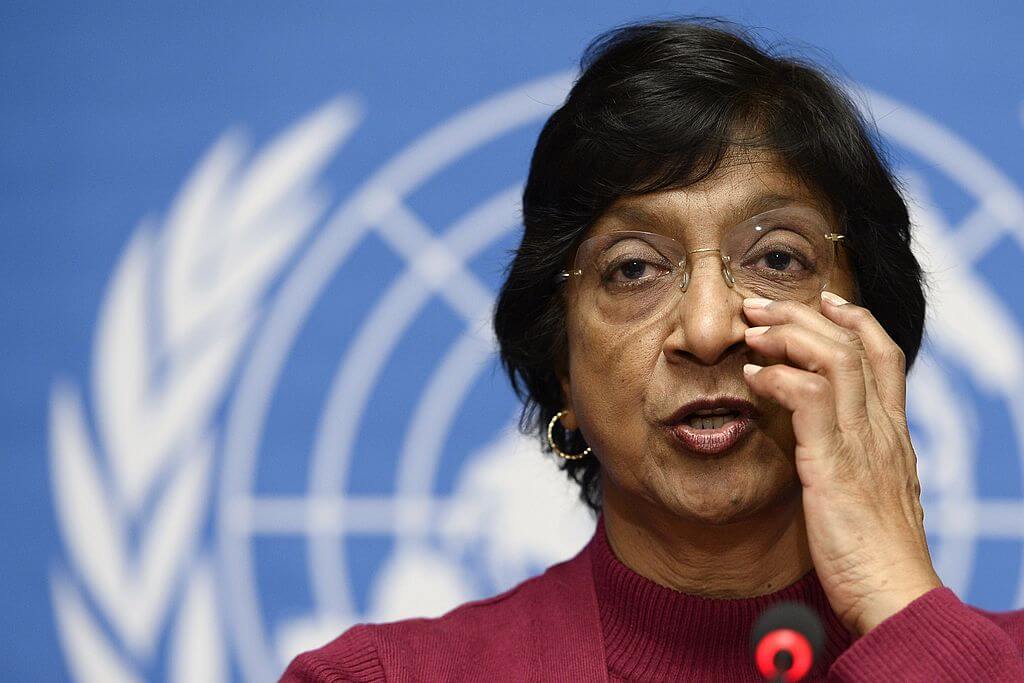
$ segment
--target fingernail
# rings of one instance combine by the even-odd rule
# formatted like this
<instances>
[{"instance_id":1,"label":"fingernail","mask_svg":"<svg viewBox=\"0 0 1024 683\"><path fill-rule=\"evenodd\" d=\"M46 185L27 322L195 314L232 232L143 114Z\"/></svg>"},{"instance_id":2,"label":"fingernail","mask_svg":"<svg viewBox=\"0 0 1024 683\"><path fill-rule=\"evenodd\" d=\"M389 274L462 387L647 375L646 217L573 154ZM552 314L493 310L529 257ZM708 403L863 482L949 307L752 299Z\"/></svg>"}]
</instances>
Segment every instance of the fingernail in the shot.
<instances>
[{"instance_id":1,"label":"fingernail","mask_svg":"<svg viewBox=\"0 0 1024 683\"><path fill-rule=\"evenodd\" d=\"M763 369L763 366L758 365L754 364L745 364L743 367L743 371L745 375L751 376Z\"/></svg>"},{"instance_id":2,"label":"fingernail","mask_svg":"<svg viewBox=\"0 0 1024 683\"><path fill-rule=\"evenodd\" d=\"M770 326L758 326L754 327L746 328L745 333L746 337L751 337L761 335L768 331L770 328Z\"/></svg>"},{"instance_id":3,"label":"fingernail","mask_svg":"<svg viewBox=\"0 0 1024 683\"><path fill-rule=\"evenodd\" d=\"M840 306L848 303L845 299L831 292L826 291L822 291L821 298L836 306Z\"/></svg>"},{"instance_id":4,"label":"fingernail","mask_svg":"<svg viewBox=\"0 0 1024 683\"><path fill-rule=\"evenodd\" d=\"M773 301L766 298L746 298L743 303L745 307L750 308L766 308Z\"/></svg>"}]
</instances>

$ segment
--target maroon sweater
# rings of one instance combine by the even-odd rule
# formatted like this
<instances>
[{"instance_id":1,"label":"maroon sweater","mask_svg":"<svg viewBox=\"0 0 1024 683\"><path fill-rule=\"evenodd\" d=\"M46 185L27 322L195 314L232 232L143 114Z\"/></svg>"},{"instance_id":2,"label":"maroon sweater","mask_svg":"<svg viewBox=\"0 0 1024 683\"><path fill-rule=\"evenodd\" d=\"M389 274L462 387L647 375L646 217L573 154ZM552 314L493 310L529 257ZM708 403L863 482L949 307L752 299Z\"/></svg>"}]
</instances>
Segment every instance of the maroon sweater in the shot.
<instances>
[{"instance_id":1,"label":"maroon sweater","mask_svg":"<svg viewBox=\"0 0 1024 683\"><path fill-rule=\"evenodd\" d=\"M439 618L355 626L324 647L296 657L281 680L332 683L344 681L699 681L744 682L761 680L748 653L748 635L755 619L767 606L782 600L801 600L818 612L825 626L827 641L824 655L804 680L853 681L1024 681L1024 611L990 612L966 605L948 588L933 589L855 641L834 615L813 569L793 584L774 593L747 599L710 599L673 591L642 577L621 563L610 549L600 520L593 538L579 554L497 596L463 605Z\"/></svg>"}]
</instances>

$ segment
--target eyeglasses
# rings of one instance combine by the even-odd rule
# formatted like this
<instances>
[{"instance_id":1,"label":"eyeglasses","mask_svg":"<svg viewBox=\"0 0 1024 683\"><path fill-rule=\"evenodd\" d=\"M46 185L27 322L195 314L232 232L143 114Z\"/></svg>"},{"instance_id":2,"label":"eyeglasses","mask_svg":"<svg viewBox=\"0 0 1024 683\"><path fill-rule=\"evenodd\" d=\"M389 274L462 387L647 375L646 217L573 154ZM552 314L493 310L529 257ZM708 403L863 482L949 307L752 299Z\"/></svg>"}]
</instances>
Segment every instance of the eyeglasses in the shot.
<instances>
[{"instance_id":1,"label":"eyeglasses","mask_svg":"<svg viewBox=\"0 0 1024 683\"><path fill-rule=\"evenodd\" d=\"M804 206L787 206L762 213L726 229L719 247L687 250L675 239L662 234L638 231L618 231L600 234L584 240L577 249L572 268L557 275L557 282L577 281L581 305L594 312L609 324L634 324L647 321L674 307L690 282L693 262L698 254L717 252L721 260L721 272L728 286L744 296L807 302L816 297L828 285L838 258L838 246L844 236L833 231L827 219L815 209Z\"/></svg>"}]
</instances>

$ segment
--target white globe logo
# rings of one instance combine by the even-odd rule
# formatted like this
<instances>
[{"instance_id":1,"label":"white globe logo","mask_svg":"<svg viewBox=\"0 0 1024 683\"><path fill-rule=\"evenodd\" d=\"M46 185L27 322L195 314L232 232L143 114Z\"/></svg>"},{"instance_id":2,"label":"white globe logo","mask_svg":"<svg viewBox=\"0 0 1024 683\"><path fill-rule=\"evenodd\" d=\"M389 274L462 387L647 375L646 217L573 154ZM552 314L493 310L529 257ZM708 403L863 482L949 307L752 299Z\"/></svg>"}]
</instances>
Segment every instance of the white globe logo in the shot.
<instances>
[{"instance_id":1,"label":"white globe logo","mask_svg":"<svg viewBox=\"0 0 1024 683\"><path fill-rule=\"evenodd\" d=\"M1024 196L1015 184L961 139L920 113L880 95L869 94L869 109L879 114L878 125L885 138L913 156L914 165L898 170L908 187L916 251L930 277L925 348L909 378L908 413L919 458L927 529L935 567L946 585L970 602L972 582L985 575L974 570L976 561L983 567L986 559L978 555L980 544L998 542L1018 559L1017 575L1013 592L1005 596L1016 609L1024 604L1024 375L1024 342L1019 315L1011 309L1020 272L1010 273L1014 280L1000 283L1000 274L986 274L983 264L1003 252L1020 255L1024 249ZM1005 473L1001 494L984 493L978 475L990 472ZM963 215L954 223L947 218L942 207L958 200L964 205ZM935 182L943 182L943 190L932 189ZM975 403L983 396L985 405Z\"/></svg>"},{"instance_id":2,"label":"white globe logo","mask_svg":"<svg viewBox=\"0 0 1024 683\"><path fill-rule=\"evenodd\" d=\"M229 674L220 643L227 636L246 680L275 680L292 655L322 644L353 623L439 614L464 601L499 591L578 550L594 527L570 483L513 428L515 405L483 406L478 389L496 366L490 319L495 291L470 266L483 253L518 233L520 183L503 186L450 221L435 224L413 209L409 198L502 137L533 131L563 101L575 74L566 72L498 94L424 134L355 189L300 248L326 206L311 184L336 147L357 128L359 110L346 102L331 103L276 141L244 170L237 139L219 143L185 186L162 230L143 224L123 256L107 293L94 352L95 444L77 387L55 386L52 408L54 495L69 566L56 569L52 583L62 643L75 676L84 680L135 680L151 667L162 629L171 629L168 680L222 680ZM911 376L908 409L919 454L929 534L938 571L946 584L968 599L980 545L995 538L1024 558L1024 448L1024 344L1018 320L978 265L1006 240L1024 251L1024 199L1018 189L971 148L925 117L874 93L867 98L885 136L965 194L974 208L953 226L936 207L930 173L905 168L920 254L932 277L928 344ZM371 244L398 262L393 274L351 291L348 336L331 374L309 440L269 447L274 411L316 307L329 299L332 279L358 268L360 250ZM407 407L397 452L379 453L360 436L373 428L382 388L395 385L387 373L412 340L421 377L388 399ZM268 603L258 546L266 539L288 542L304 568L294 583L310 597L302 604ZM351 542L368 538L388 539L369 581L357 587ZM270 490L259 474L269 462L304 474L304 491ZM448 443L468 414L492 426L454 459ZM982 495L979 466L1021 473L1005 495ZM368 493L356 474L377 461L394 464L386 493ZM426 338L419 323L441 310L450 318L448 337ZM988 434L1012 435L1016 448L984 453L980 444ZM1012 601L1024 604L1024 571L1019 571ZM144 530L137 548L127 541L134 526ZM161 331L155 349L146 339L153 324ZM171 604L179 584L181 605Z\"/></svg>"},{"instance_id":3,"label":"white globe logo","mask_svg":"<svg viewBox=\"0 0 1024 683\"><path fill-rule=\"evenodd\" d=\"M518 229L520 186L517 182L480 202L443 230L431 226L406 205L405 198L473 151L510 132L543 121L564 98L573 76L566 72L498 95L430 131L366 181L330 220L307 256L290 274L256 338L252 360L243 372L237 400L229 415L226 434L226 457L219 516L221 557L232 576L228 605L249 678L269 681L298 650L321 644L353 622L440 613L477 595L477 583L459 559L479 550L488 577L483 586L508 587L536 570L568 556L585 542L593 525L565 478L538 454L540 449L511 430L512 412L503 420L508 426L482 445L463 471L452 495L440 496L435 492L444 445L473 384L494 365L495 349L489 322L495 293L466 267L481 251ZM273 386L306 314L329 279L371 232L405 261L405 269L381 290L333 375L310 458L308 496L295 498L252 496L254 455ZM437 362L416 402L399 456L393 495L378 497L349 495L347 478L354 458L373 457L355 445L373 391L400 341L423 311L437 297L462 318L462 331ZM308 542L309 580L318 613L284 624L273 633L265 632L249 546L253 534L303 534ZM359 609L350 581L345 535L390 534L397 543L373 584L367 612Z\"/></svg>"}]
</instances>

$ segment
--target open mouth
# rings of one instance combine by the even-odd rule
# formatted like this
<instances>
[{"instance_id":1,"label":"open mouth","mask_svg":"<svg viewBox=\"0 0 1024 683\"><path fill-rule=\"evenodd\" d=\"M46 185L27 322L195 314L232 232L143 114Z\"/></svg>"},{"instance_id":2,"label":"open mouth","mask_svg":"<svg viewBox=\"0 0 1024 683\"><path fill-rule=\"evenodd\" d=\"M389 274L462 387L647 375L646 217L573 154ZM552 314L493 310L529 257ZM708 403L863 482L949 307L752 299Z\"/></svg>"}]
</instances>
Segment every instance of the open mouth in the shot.
<instances>
[{"instance_id":1,"label":"open mouth","mask_svg":"<svg viewBox=\"0 0 1024 683\"><path fill-rule=\"evenodd\" d=\"M666 423L666 428L676 445L693 454L706 455L716 455L728 451L753 429L758 412L751 403L742 399L729 397L715 399L702 399L690 403L678 409Z\"/></svg>"},{"instance_id":2,"label":"open mouth","mask_svg":"<svg viewBox=\"0 0 1024 683\"><path fill-rule=\"evenodd\" d=\"M727 423L739 418L740 414L734 410L726 408L718 408L720 409L701 410L691 414L684 419L684 423L695 429L718 429L722 427Z\"/></svg>"}]
</instances>

